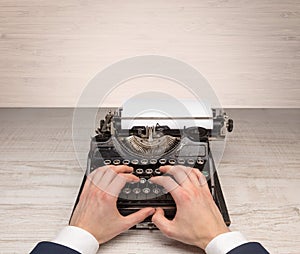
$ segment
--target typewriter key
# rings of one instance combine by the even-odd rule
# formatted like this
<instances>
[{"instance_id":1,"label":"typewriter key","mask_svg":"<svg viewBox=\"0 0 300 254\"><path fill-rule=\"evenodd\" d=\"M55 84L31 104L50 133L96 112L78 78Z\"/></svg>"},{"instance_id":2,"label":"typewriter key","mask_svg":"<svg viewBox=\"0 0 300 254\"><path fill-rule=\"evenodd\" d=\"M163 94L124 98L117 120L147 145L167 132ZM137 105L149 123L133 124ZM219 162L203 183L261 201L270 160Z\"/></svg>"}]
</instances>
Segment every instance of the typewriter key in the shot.
<instances>
[{"instance_id":1,"label":"typewriter key","mask_svg":"<svg viewBox=\"0 0 300 254\"><path fill-rule=\"evenodd\" d=\"M169 159L169 163L171 164L175 164L176 160L174 159Z\"/></svg>"},{"instance_id":2,"label":"typewriter key","mask_svg":"<svg viewBox=\"0 0 300 254\"><path fill-rule=\"evenodd\" d=\"M140 162L136 159L133 159L131 162L131 163L136 165L137 164Z\"/></svg>"},{"instance_id":3,"label":"typewriter key","mask_svg":"<svg viewBox=\"0 0 300 254\"><path fill-rule=\"evenodd\" d=\"M163 188L162 191L165 195L166 194L169 192L167 190Z\"/></svg>"},{"instance_id":4,"label":"typewriter key","mask_svg":"<svg viewBox=\"0 0 300 254\"><path fill-rule=\"evenodd\" d=\"M130 194L131 193L131 189L129 188L124 188L123 191L123 193L128 194Z\"/></svg>"},{"instance_id":5,"label":"typewriter key","mask_svg":"<svg viewBox=\"0 0 300 254\"><path fill-rule=\"evenodd\" d=\"M152 190L155 195L156 193L156 195L160 193L162 191L160 189L156 187L157 188L155 188Z\"/></svg>"},{"instance_id":6,"label":"typewriter key","mask_svg":"<svg viewBox=\"0 0 300 254\"><path fill-rule=\"evenodd\" d=\"M160 159L159 162L161 164L165 164L166 163L166 159Z\"/></svg>"},{"instance_id":7,"label":"typewriter key","mask_svg":"<svg viewBox=\"0 0 300 254\"><path fill-rule=\"evenodd\" d=\"M178 159L178 163L180 164L184 164L185 162L185 160L183 159Z\"/></svg>"},{"instance_id":8,"label":"typewriter key","mask_svg":"<svg viewBox=\"0 0 300 254\"><path fill-rule=\"evenodd\" d=\"M138 174L143 174L143 172L144 172L142 168L138 168L138 170L137 168L135 172Z\"/></svg>"},{"instance_id":9,"label":"typewriter key","mask_svg":"<svg viewBox=\"0 0 300 254\"><path fill-rule=\"evenodd\" d=\"M123 160L123 162L121 162L125 165L127 165L131 162L128 160Z\"/></svg>"},{"instance_id":10,"label":"typewriter key","mask_svg":"<svg viewBox=\"0 0 300 254\"><path fill-rule=\"evenodd\" d=\"M197 159L197 163L202 165L203 163L204 165L204 160L202 159Z\"/></svg>"},{"instance_id":11,"label":"typewriter key","mask_svg":"<svg viewBox=\"0 0 300 254\"><path fill-rule=\"evenodd\" d=\"M193 165L195 164L195 161L192 159L188 159L187 163L188 161L188 164Z\"/></svg>"},{"instance_id":12,"label":"typewriter key","mask_svg":"<svg viewBox=\"0 0 300 254\"><path fill-rule=\"evenodd\" d=\"M155 168L155 174L161 174L161 172L158 167L156 170Z\"/></svg>"},{"instance_id":13,"label":"typewriter key","mask_svg":"<svg viewBox=\"0 0 300 254\"><path fill-rule=\"evenodd\" d=\"M111 160L104 160L104 164L108 165L111 164Z\"/></svg>"},{"instance_id":14,"label":"typewriter key","mask_svg":"<svg viewBox=\"0 0 300 254\"><path fill-rule=\"evenodd\" d=\"M142 184L144 184L148 181L144 178L140 178L140 183Z\"/></svg>"},{"instance_id":15,"label":"typewriter key","mask_svg":"<svg viewBox=\"0 0 300 254\"><path fill-rule=\"evenodd\" d=\"M138 194L142 191L141 190L140 188L134 188L132 191L133 193Z\"/></svg>"},{"instance_id":16,"label":"typewriter key","mask_svg":"<svg viewBox=\"0 0 300 254\"><path fill-rule=\"evenodd\" d=\"M114 159L113 164L117 165L120 164L120 160L115 160Z\"/></svg>"},{"instance_id":17,"label":"typewriter key","mask_svg":"<svg viewBox=\"0 0 300 254\"><path fill-rule=\"evenodd\" d=\"M146 194L150 193L150 189L149 188L145 188L144 187L143 192Z\"/></svg>"},{"instance_id":18,"label":"typewriter key","mask_svg":"<svg viewBox=\"0 0 300 254\"><path fill-rule=\"evenodd\" d=\"M153 169L152 168L148 168L145 170L146 174L152 174L153 173Z\"/></svg>"},{"instance_id":19,"label":"typewriter key","mask_svg":"<svg viewBox=\"0 0 300 254\"><path fill-rule=\"evenodd\" d=\"M145 164L144 165L148 163L148 160L146 159L142 159L141 162L141 164Z\"/></svg>"},{"instance_id":20,"label":"typewriter key","mask_svg":"<svg viewBox=\"0 0 300 254\"><path fill-rule=\"evenodd\" d=\"M150 162L150 164L156 164L157 162L157 160L155 159L151 159Z\"/></svg>"}]
</instances>

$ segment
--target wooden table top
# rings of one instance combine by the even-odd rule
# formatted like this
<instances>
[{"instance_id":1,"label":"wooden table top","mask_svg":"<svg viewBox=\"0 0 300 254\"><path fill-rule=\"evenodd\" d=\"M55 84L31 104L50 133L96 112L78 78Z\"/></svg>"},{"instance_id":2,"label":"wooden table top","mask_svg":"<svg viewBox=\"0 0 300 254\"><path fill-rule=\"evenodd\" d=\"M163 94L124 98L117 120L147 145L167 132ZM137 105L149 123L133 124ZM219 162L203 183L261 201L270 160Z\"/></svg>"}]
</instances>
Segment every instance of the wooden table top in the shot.
<instances>
[{"instance_id":1,"label":"wooden table top","mask_svg":"<svg viewBox=\"0 0 300 254\"><path fill-rule=\"evenodd\" d=\"M28 253L39 241L52 239L61 228L67 224L84 174L77 161L72 142L72 117L73 109L16 109L1 108L0 113L0 170L1 177L0 190L1 194L0 205L0 253ZM294 254L299 253L300 245L300 182L300 109L231 109L226 111L235 121L234 130L228 137L223 158L218 168L220 179L232 222L231 229L241 231L250 240L259 241L272 253L285 253ZM199 249L166 238L158 231L144 231L130 230L100 247L99 253L129 253L180 253L200 253Z\"/></svg>"}]
</instances>

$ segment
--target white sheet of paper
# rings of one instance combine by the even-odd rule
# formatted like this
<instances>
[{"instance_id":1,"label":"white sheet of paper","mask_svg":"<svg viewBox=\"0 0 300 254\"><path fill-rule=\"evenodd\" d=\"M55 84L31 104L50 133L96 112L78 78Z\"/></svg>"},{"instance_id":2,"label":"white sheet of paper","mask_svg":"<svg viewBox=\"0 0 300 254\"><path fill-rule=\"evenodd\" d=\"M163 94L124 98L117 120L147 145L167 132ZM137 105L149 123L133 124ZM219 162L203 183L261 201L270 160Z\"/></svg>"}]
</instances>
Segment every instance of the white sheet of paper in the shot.
<instances>
[{"instance_id":1,"label":"white sheet of paper","mask_svg":"<svg viewBox=\"0 0 300 254\"><path fill-rule=\"evenodd\" d=\"M135 126L154 126L158 123L160 125L166 125L173 129L181 129L195 126L202 127L208 129L213 129L213 120L211 119L207 120L191 119L197 117L208 117L212 118L212 110L209 104L205 102L191 99L167 99L165 98L161 99L157 98L153 99L138 98L138 99L129 100L123 104L122 117L127 117L134 118L138 117L139 119L122 119L121 124L122 129L129 129ZM158 118L167 117L171 119L140 119L145 117ZM176 117L185 118L187 119L176 119Z\"/></svg>"}]
</instances>

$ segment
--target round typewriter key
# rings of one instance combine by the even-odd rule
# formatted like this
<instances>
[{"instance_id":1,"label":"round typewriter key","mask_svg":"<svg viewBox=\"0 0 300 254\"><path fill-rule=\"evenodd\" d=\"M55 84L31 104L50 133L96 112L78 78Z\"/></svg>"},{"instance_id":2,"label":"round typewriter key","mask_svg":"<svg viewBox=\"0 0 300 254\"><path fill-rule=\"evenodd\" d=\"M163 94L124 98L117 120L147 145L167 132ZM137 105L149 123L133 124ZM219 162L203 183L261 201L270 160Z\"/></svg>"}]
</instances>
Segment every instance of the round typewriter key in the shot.
<instances>
[{"instance_id":1,"label":"round typewriter key","mask_svg":"<svg viewBox=\"0 0 300 254\"><path fill-rule=\"evenodd\" d=\"M192 159L188 159L187 163L188 161L188 164L193 165L195 164L195 161Z\"/></svg>"},{"instance_id":2,"label":"round typewriter key","mask_svg":"<svg viewBox=\"0 0 300 254\"><path fill-rule=\"evenodd\" d=\"M166 159L160 159L159 162L161 164L165 164L166 163Z\"/></svg>"},{"instance_id":3,"label":"round typewriter key","mask_svg":"<svg viewBox=\"0 0 300 254\"><path fill-rule=\"evenodd\" d=\"M117 165L120 164L120 160L115 160L114 159L113 164Z\"/></svg>"},{"instance_id":4,"label":"round typewriter key","mask_svg":"<svg viewBox=\"0 0 300 254\"><path fill-rule=\"evenodd\" d=\"M121 162L125 165L127 165L131 162L128 160L123 160L123 162Z\"/></svg>"},{"instance_id":5,"label":"round typewriter key","mask_svg":"<svg viewBox=\"0 0 300 254\"><path fill-rule=\"evenodd\" d=\"M149 188L145 188L141 191L144 191L142 192L146 194L150 193L150 189Z\"/></svg>"},{"instance_id":6,"label":"round typewriter key","mask_svg":"<svg viewBox=\"0 0 300 254\"><path fill-rule=\"evenodd\" d=\"M153 173L153 169L152 168L148 168L145 170L146 174L152 174Z\"/></svg>"},{"instance_id":7,"label":"round typewriter key","mask_svg":"<svg viewBox=\"0 0 300 254\"><path fill-rule=\"evenodd\" d=\"M185 160L183 159L178 159L178 163L180 164L184 164L185 162Z\"/></svg>"},{"instance_id":8,"label":"round typewriter key","mask_svg":"<svg viewBox=\"0 0 300 254\"><path fill-rule=\"evenodd\" d=\"M111 164L111 160L104 160L104 164L108 165Z\"/></svg>"},{"instance_id":9,"label":"round typewriter key","mask_svg":"<svg viewBox=\"0 0 300 254\"><path fill-rule=\"evenodd\" d=\"M131 193L131 189L129 188L124 188L123 191L123 193L128 194L130 194Z\"/></svg>"},{"instance_id":10,"label":"round typewriter key","mask_svg":"<svg viewBox=\"0 0 300 254\"><path fill-rule=\"evenodd\" d=\"M133 159L131 162L131 163L136 165L137 164L140 162L136 159Z\"/></svg>"},{"instance_id":11,"label":"round typewriter key","mask_svg":"<svg viewBox=\"0 0 300 254\"><path fill-rule=\"evenodd\" d=\"M198 160L197 158L197 163L202 165L203 163L204 165L204 160L199 158Z\"/></svg>"},{"instance_id":12,"label":"round typewriter key","mask_svg":"<svg viewBox=\"0 0 300 254\"><path fill-rule=\"evenodd\" d=\"M138 194L142 191L141 190L140 188L134 188L132 191L133 193Z\"/></svg>"},{"instance_id":13,"label":"round typewriter key","mask_svg":"<svg viewBox=\"0 0 300 254\"><path fill-rule=\"evenodd\" d=\"M169 192L167 190L163 188L162 191L165 195L166 194Z\"/></svg>"},{"instance_id":14,"label":"round typewriter key","mask_svg":"<svg viewBox=\"0 0 300 254\"><path fill-rule=\"evenodd\" d=\"M161 174L161 170L160 172L159 168L156 168L155 170L155 174Z\"/></svg>"},{"instance_id":15,"label":"round typewriter key","mask_svg":"<svg viewBox=\"0 0 300 254\"><path fill-rule=\"evenodd\" d=\"M157 187L152 190L154 194L158 194L162 191Z\"/></svg>"},{"instance_id":16,"label":"round typewriter key","mask_svg":"<svg viewBox=\"0 0 300 254\"><path fill-rule=\"evenodd\" d=\"M150 162L150 164L156 164L157 162L157 160L155 159L151 159Z\"/></svg>"},{"instance_id":17,"label":"round typewriter key","mask_svg":"<svg viewBox=\"0 0 300 254\"><path fill-rule=\"evenodd\" d=\"M144 172L142 168L139 168L134 171L138 174L143 174L143 172Z\"/></svg>"},{"instance_id":18,"label":"round typewriter key","mask_svg":"<svg viewBox=\"0 0 300 254\"><path fill-rule=\"evenodd\" d=\"M146 159L142 159L141 162L141 164L145 164L144 165L148 163L148 160Z\"/></svg>"},{"instance_id":19,"label":"round typewriter key","mask_svg":"<svg viewBox=\"0 0 300 254\"><path fill-rule=\"evenodd\" d=\"M148 181L144 178L140 178L140 183L142 184L144 184Z\"/></svg>"},{"instance_id":20,"label":"round typewriter key","mask_svg":"<svg viewBox=\"0 0 300 254\"><path fill-rule=\"evenodd\" d=\"M174 159L169 159L169 163L171 164L175 164L176 160Z\"/></svg>"}]
</instances>

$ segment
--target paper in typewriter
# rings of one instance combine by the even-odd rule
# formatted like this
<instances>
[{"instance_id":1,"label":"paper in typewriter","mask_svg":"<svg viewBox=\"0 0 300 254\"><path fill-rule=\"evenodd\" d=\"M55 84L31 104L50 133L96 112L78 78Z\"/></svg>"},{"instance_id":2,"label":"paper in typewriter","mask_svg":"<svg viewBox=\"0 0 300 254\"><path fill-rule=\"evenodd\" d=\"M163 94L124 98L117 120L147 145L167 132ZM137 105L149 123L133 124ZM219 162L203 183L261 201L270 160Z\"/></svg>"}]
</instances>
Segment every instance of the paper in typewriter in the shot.
<instances>
[{"instance_id":1,"label":"paper in typewriter","mask_svg":"<svg viewBox=\"0 0 300 254\"><path fill-rule=\"evenodd\" d=\"M122 118L123 118L121 123L122 129L129 129L135 126L156 126L157 122L160 125L166 125L172 129L182 129L196 126L211 130L213 127L212 110L209 103L207 102L195 99L179 99L168 96L159 96L153 92L153 98L134 98L127 101L123 104Z\"/></svg>"}]
</instances>

